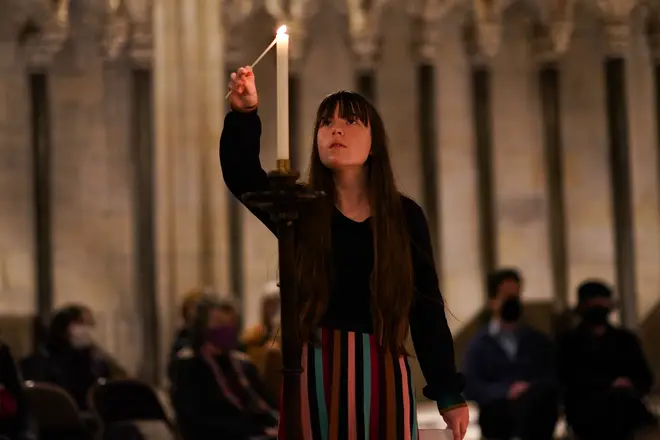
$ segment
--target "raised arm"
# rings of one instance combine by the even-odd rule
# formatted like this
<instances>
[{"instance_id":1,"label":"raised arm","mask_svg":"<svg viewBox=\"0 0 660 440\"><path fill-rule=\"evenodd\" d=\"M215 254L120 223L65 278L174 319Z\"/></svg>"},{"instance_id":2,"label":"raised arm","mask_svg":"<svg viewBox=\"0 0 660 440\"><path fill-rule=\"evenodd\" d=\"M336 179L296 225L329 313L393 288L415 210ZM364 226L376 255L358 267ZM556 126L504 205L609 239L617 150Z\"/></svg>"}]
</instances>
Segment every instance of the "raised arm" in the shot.
<instances>
[{"instance_id":1,"label":"raised arm","mask_svg":"<svg viewBox=\"0 0 660 440\"><path fill-rule=\"evenodd\" d=\"M404 198L404 206L407 216L412 245L412 255L415 283L415 296L411 310L410 321L411 333L417 358L427 383L423 393L427 398L437 401L439 409L446 411L458 406L464 406L465 402L461 394L463 390L463 378L456 370L453 340L445 314L445 305L439 289L428 225L422 209L414 202Z\"/></svg>"},{"instance_id":2,"label":"raised arm","mask_svg":"<svg viewBox=\"0 0 660 440\"><path fill-rule=\"evenodd\" d=\"M220 141L220 161L224 179L227 186L231 193L243 203L242 196L249 192L269 190L269 183L266 172L262 168L259 157L260 151L261 123L257 110L258 100L254 75L250 68L242 68L232 74L230 84L231 92L230 101L232 109L226 116ZM276 234L276 226L267 213L261 210L248 207L252 213L264 223L272 232Z\"/></svg>"}]
</instances>

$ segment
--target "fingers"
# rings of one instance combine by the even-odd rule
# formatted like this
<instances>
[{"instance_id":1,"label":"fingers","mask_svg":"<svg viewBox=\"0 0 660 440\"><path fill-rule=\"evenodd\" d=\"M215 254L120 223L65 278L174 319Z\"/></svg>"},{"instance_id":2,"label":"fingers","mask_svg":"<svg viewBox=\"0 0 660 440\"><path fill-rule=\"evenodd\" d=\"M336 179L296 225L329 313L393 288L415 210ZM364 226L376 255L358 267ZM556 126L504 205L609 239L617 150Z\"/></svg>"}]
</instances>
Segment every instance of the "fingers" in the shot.
<instances>
[{"instance_id":1,"label":"fingers","mask_svg":"<svg viewBox=\"0 0 660 440\"><path fill-rule=\"evenodd\" d=\"M463 421L457 420L449 427L452 432L453 440L463 440L466 434L468 425L467 423Z\"/></svg>"},{"instance_id":2,"label":"fingers","mask_svg":"<svg viewBox=\"0 0 660 440\"><path fill-rule=\"evenodd\" d=\"M462 438L461 432L459 428L459 426L455 426L452 430L453 438L453 440L462 440L463 436Z\"/></svg>"}]
</instances>

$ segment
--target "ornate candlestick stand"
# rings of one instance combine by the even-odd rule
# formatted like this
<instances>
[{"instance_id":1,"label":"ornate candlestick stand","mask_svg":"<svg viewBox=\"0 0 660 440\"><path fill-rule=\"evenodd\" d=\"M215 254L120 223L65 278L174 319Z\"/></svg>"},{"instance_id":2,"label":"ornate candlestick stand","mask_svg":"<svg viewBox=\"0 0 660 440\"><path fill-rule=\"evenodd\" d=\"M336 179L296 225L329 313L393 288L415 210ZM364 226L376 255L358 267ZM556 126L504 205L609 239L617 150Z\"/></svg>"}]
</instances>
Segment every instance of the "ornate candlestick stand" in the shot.
<instances>
[{"instance_id":1,"label":"ornate candlestick stand","mask_svg":"<svg viewBox=\"0 0 660 440\"><path fill-rule=\"evenodd\" d=\"M309 203L324 195L322 192L314 191L297 182L300 175L298 171L291 169L289 160L277 160L277 169L269 173L270 190L261 192L244 194L243 200L246 205L260 209L270 213L272 219L277 222L279 265L279 278L281 302L281 328L283 367L283 394L282 398L285 421L283 428L285 440L302 440L301 418L300 386L302 345L299 327L298 295L295 285L295 265L294 261L295 233L294 225L299 216L301 206L305 203Z\"/></svg>"}]
</instances>

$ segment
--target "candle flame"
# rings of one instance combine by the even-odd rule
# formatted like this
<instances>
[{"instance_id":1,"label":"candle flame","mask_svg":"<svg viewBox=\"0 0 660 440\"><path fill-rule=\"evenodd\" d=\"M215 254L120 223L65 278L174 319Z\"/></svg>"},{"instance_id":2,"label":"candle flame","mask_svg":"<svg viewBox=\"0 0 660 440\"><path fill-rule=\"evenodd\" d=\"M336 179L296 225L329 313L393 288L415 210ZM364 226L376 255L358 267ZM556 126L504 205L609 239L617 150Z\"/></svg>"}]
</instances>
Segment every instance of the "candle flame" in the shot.
<instances>
[{"instance_id":1,"label":"candle flame","mask_svg":"<svg viewBox=\"0 0 660 440\"><path fill-rule=\"evenodd\" d=\"M279 35L282 35L287 33L287 26L285 25L283 25L279 27L276 32L278 36Z\"/></svg>"}]
</instances>

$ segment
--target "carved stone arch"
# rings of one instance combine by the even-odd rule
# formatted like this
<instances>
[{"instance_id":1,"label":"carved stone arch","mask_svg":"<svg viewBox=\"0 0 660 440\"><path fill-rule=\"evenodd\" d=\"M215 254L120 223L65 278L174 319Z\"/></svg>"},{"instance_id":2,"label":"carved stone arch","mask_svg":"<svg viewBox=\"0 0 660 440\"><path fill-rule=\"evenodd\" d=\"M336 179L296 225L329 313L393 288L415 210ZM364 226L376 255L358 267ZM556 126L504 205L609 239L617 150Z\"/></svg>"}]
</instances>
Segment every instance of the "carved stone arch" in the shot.
<instances>
[{"instance_id":1,"label":"carved stone arch","mask_svg":"<svg viewBox=\"0 0 660 440\"><path fill-rule=\"evenodd\" d=\"M382 20L386 7L394 0L336 0L334 3L336 9L342 16L346 18L348 33L347 37L349 46L357 64L357 69L367 71L373 69L378 60L379 56L382 37Z\"/></svg>"},{"instance_id":2,"label":"carved stone arch","mask_svg":"<svg viewBox=\"0 0 660 440\"><path fill-rule=\"evenodd\" d=\"M502 41L503 25L503 15L507 8L511 4L510 0L470 0L472 5L470 12L466 20L463 31L467 50L475 63L482 63L495 56L499 50Z\"/></svg>"},{"instance_id":3,"label":"carved stone arch","mask_svg":"<svg viewBox=\"0 0 660 440\"><path fill-rule=\"evenodd\" d=\"M437 54L437 48L441 38L441 34L440 30L443 20L455 20L464 21L469 9L464 1L458 0L411 0L406 3L406 11L410 18L410 23L412 30L412 49L417 56L421 61L433 64Z\"/></svg>"},{"instance_id":4,"label":"carved stone arch","mask_svg":"<svg viewBox=\"0 0 660 440\"><path fill-rule=\"evenodd\" d=\"M597 5L599 8L604 29L604 33L609 43L609 50L612 55L621 55L626 52L631 40L631 17L633 11L640 2L637 0L598 0Z\"/></svg>"},{"instance_id":5,"label":"carved stone arch","mask_svg":"<svg viewBox=\"0 0 660 440\"><path fill-rule=\"evenodd\" d=\"M575 11L575 0L539 0L537 4L539 16L531 31L531 35L534 46L535 54L540 61L551 61L562 55L567 51L574 31Z\"/></svg>"},{"instance_id":6,"label":"carved stone arch","mask_svg":"<svg viewBox=\"0 0 660 440\"><path fill-rule=\"evenodd\" d=\"M69 0L32 0L27 7L27 14L29 18L30 30L21 42L21 52L28 66L35 68L43 68L49 65L56 54L60 52L70 35L70 10Z\"/></svg>"},{"instance_id":7,"label":"carved stone arch","mask_svg":"<svg viewBox=\"0 0 660 440\"><path fill-rule=\"evenodd\" d=\"M128 54L131 60L139 67L147 67L151 65L153 54L153 14L154 0L123 0L130 20L131 28L130 40L128 46Z\"/></svg>"},{"instance_id":8,"label":"carved stone arch","mask_svg":"<svg viewBox=\"0 0 660 440\"><path fill-rule=\"evenodd\" d=\"M124 1L117 0L106 0L105 5L105 9L103 12L104 19L103 19L101 43L103 51L106 61L113 62L117 60L124 55L127 46L130 40L131 26L131 22L128 9Z\"/></svg>"},{"instance_id":9,"label":"carved stone arch","mask_svg":"<svg viewBox=\"0 0 660 440\"><path fill-rule=\"evenodd\" d=\"M314 18L320 9L321 4L321 0L265 0L264 3L266 10L279 24L285 24L291 37L289 51L290 49L290 60L292 70L296 71L301 67L307 51L309 41L308 37L309 33L309 28Z\"/></svg>"}]
</instances>

